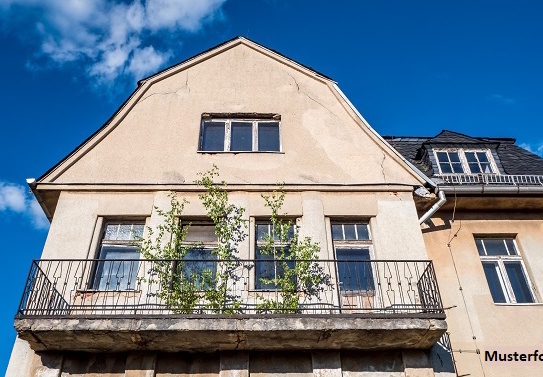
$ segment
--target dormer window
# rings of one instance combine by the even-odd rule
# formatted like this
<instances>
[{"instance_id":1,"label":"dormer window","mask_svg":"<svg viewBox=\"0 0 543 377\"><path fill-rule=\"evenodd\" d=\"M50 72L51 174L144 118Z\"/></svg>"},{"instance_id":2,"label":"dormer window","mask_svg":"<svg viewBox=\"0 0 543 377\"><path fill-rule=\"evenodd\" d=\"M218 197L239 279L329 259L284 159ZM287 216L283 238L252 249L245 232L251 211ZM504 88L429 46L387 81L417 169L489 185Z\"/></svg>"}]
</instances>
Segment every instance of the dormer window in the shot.
<instances>
[{"instance_id":1,"label":"dormer window","mask_svg":"<svg viewBox=\"0 0 543 377\"><path fill-rule=\"evenodd\" d=\"M199 145L199 151L206 152L281 152L280 137L280 121L278 116L268 117L261 118L253 119L246 117L232 118L204 117L202 120Z\"/></svg>"},{"instance_id":2,"label":"dormer window","mask_svg":"<svg viewBox=\"0 0 543 377\"><path fill-rule=\"evenodd\" d=\"M489 150L475 150L453 149L434 150L439 171L440 174L494 174L498 171L494 166L492 156Z\"/></svg>"}]
</instances>

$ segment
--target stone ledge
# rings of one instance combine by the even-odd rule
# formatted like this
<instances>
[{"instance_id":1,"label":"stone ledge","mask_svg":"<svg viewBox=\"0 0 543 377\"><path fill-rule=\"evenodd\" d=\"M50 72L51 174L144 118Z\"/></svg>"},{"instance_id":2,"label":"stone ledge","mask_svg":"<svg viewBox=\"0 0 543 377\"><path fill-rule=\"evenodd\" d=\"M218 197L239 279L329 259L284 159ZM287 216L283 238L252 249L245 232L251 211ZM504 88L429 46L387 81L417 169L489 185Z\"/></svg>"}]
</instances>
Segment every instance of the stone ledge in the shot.
<instances>
[{"instance_id":1,"label":"stone ledge","mask_svg":"<svg viewBox=\"0 0 543 377\"><path fill-rule=\"evenodd\" d=\"M322 317L294 316L282 317L275 316L258 318L238 317L215 317L151 318L26 318L15 320L15 326L20 338L28 341L34 351L59 350L98 352L116 352L138 350L147 350L171 352L188 351L249 350L341 349L366 350L401 349L429 349L437 342L447 328L445 320L432 318L394 318Z\"/></svg>"}]
</instances>

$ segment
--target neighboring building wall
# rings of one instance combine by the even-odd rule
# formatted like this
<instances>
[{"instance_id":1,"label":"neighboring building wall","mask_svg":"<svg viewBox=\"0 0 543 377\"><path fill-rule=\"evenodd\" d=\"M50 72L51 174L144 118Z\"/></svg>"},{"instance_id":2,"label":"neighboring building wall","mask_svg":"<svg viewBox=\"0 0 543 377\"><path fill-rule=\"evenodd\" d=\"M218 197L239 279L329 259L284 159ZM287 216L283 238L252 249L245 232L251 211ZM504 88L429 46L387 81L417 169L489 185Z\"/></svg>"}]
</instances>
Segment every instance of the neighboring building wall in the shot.
<instances>
[{"instance_id":1,"label":"neighboring building wall","mask_svg":"<svg viewBox=\"0 0 543 377\"><path fill-rule=\"evenodd\" d=\"M533 353L538 348L540 352L543 339L541 292L543 288L543 219L540 213L502 211L468 212L463 208L456 210L454 222L451 222L453 210L449 209L438 212L431 220L431 226L423 225L422 230L429 258L434 261L436 273L445 307L451 307L447 311L447 319L458 375L483 376L543 376L543 367L539 361L523 367L520 362L493 362L485 361L485 351ZM495 304L491 295L475 242L474 235L514 237L532 283L537 303L531 304Z\"/></svg>"}]
</instances>

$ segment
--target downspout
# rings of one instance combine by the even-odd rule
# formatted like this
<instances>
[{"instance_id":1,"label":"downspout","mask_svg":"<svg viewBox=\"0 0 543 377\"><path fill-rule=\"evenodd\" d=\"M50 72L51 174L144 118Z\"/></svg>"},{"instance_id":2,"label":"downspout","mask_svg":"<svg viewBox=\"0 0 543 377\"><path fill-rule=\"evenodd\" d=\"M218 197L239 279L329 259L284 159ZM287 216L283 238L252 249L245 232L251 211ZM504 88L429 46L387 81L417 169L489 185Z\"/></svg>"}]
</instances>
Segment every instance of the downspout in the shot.
<instances>
[{"instance_id":1,"label":"downspout","mask_svg":"<svg viewBox=\"0 0 543 377\"><path fill-rule=\"evenodd\" d=\"M426 222L429 218L443 206L447 200L444 191L440 190L438 193L439 200L419 219L419 225L421 225Z\"/></svg>"}]
</instances>

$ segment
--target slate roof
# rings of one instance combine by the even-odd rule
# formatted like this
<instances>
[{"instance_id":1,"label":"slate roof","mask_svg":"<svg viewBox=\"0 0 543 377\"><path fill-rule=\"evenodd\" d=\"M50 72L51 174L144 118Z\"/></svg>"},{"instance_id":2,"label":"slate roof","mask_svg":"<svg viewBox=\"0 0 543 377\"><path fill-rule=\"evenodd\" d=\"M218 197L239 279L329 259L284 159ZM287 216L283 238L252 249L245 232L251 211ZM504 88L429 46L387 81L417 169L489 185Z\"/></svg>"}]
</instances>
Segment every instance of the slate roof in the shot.
<instances>
[{"instance_id":1,"label":"slate roof","mask_svg":"<svg viewBox=\"0 0 543 377\"><path fill-rule=\"evenodd\" d=\"M384 136L383 138L393 147L420 170L430 178L435 174L430 156L432 148L486 148L490 149L502 174L517 175L543 175L543 158L520 147L515 144L516 140L512 138L499 138L473 137L463 134L447 130L443 130L442 132L434 137L406 137Z\"/></svg>"}]
</instances>

